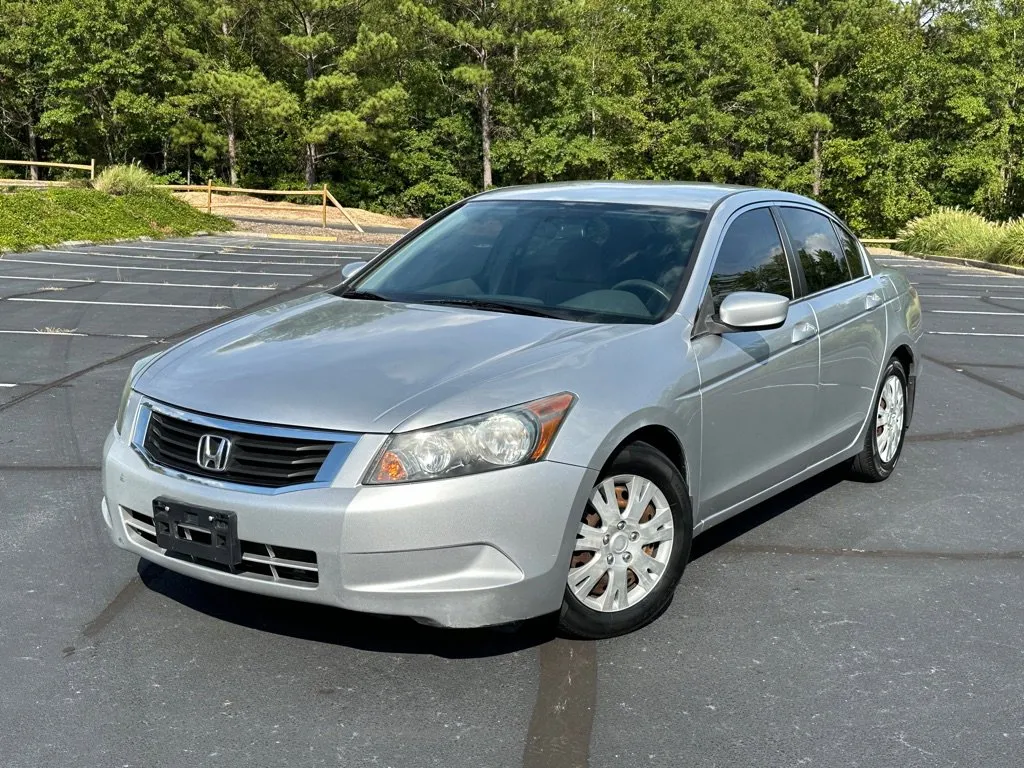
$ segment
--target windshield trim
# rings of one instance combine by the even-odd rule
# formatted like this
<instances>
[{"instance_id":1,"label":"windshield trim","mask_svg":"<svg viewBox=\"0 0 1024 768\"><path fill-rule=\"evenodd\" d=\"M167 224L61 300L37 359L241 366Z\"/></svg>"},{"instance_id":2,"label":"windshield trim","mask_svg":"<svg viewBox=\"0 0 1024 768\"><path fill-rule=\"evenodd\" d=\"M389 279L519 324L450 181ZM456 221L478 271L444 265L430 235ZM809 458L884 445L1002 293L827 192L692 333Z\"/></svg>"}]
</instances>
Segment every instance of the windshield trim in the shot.
<instances>
[{"instance_id":1,"label":"windshield trim","mask_svg":"<svg viewBox=\"0 0 1024 768\"><path fill-rule=\"evenodd\" d=\"M507 198L493 199L487 198L485 192L465 198L433 215L368 261L365 267L330 291L333 295L344 297L346 292L358 292L360 284L368 278L402 248L466 205L503 204L524 202L535 203L568 204L575 206L613 206L625 208L636 207L661 209L667 212L684 212L702 215L703 219L697 232L685 267L671 299L661 313L646 318L558 306L557 311L564 311L567 316L565 320L588 323L657 325L667 320L676 313L688 287L713 216L723 201L742 191L737 190L718 200L707 210L685 206L653 205L644 203L618 202L576 201L554 199L546 200L519 200ZM390 293L388 299L404 303L422 303L410 293L404 297Z\"/></svg>"}]
</instances>

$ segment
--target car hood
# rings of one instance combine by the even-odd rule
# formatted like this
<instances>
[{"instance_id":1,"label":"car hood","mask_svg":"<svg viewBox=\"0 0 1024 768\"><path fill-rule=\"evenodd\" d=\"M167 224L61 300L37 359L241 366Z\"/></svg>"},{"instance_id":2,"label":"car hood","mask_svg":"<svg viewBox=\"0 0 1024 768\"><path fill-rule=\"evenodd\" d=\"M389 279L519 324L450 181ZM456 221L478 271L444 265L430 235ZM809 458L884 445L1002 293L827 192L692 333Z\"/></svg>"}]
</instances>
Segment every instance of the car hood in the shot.
<instances>
[{"instance_id":1,"label":"car hood","mask_svg":"<svg viewBox=\"0 0 1024 768\"><path fill-rule=\"evenodd\" d=\"M449 307L344 299L327 293L265 309L216 327L169 350L141 373L133 387L148 397L200 413L267 423L358 432L390 432L420 411L478 383L570 351L591 335L611 332L617 326L602 326L559 320ZM527 395L504 406L530 399Z\"/></svg>"}]
</instances>

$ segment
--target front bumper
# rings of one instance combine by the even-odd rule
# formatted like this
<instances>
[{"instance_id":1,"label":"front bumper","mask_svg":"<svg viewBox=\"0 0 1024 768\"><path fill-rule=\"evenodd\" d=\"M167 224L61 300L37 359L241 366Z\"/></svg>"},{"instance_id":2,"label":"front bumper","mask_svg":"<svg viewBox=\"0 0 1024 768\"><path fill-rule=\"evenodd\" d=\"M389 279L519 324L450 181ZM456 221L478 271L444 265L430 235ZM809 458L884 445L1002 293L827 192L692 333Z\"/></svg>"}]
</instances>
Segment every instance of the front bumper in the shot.
<instances>
[{"instance_id":1,"label":"front bumper","mask_svg":"<svg viewBox=\"0 0 1024 768\"><path fill-rule=\"evenodd\" d=\"M595 470L548 461L466 477L385 487L361 486L357 480L384 440L383 436L365 435L358 441L332 485L267 495L212 484L154 467L112 430L104 446L103 515L115 544L174 571L216 584L256 593L342 607L357 611L404 616L447 627L474 627L517 621L555 611L561 604L576 525L597 474ZM144 530L155 499L162 497L206 508L236 512L239 539L262 548L251 564L255 570L237 573L167 555ZM308 557L297 563L291 549L316 553L312 570Z\"/></svg>"}]
</instances>

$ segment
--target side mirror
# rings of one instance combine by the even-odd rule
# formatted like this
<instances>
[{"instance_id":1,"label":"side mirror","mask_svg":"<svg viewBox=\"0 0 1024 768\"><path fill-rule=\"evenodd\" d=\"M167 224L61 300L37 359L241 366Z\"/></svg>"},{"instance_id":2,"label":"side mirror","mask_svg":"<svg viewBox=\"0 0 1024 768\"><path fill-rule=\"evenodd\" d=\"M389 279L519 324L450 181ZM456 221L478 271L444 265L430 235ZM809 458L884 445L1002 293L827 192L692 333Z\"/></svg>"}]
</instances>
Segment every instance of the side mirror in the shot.
<instances>
[{"instance_id":1,"label":"side mirror","mask_svg":"<svg viewBox=\"0 0 1024 768\"><path fill-rule=\"evenodd\" d=\"M342 267L341 274L343 279L347 280L349 278L353 276L366 266L367 262L363 261L358 261L356 262L351 262Z\"/></svg>"},{"instance_id":2,"label":"side mirror","mask_svg":"<svg viewBox=\"0 0 1024 768\"><path fill-rule=\"evenodd\" d=\"M725 297L720 307L716 321L727 330L746 331L766 330L780 327L786 322L790 300L782 295L758 292L735 292Z\"/></svg>"}]
</instances>

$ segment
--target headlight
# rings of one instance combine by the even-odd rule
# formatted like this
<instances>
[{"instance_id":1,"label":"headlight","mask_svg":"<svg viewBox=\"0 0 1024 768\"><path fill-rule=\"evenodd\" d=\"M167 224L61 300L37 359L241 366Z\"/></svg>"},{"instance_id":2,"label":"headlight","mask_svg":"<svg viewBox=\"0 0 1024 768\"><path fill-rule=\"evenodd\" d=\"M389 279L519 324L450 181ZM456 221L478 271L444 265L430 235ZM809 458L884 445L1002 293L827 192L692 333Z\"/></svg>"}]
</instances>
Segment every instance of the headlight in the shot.
<instances>
[{"instance_id":1,"label":"headlight","mask_svg":"<svg viewBox=\"0 0 1024 768\"><path fill-rule=\"evenodd\" d=\"M394 435L388 439L364 479L364 483L369 485L410 482L459 476L529 463L542 459L575 399L571 393L561 393L532 402L438 427Z\"/></svg>"},{"instance_id":2,"label":"headlight","mask_svg":"<svg viewBox=\"0 0 1024 768\"><path fill-rule=\"evenodd\" d=\"M158 357L162 353L157 353L143 358L136 362L133 366L124 386L115 423L115 429L119 435L123 433L124 424L128 403L131 395L133 383L145 368Z\"/></svg>"}]
</instances>

